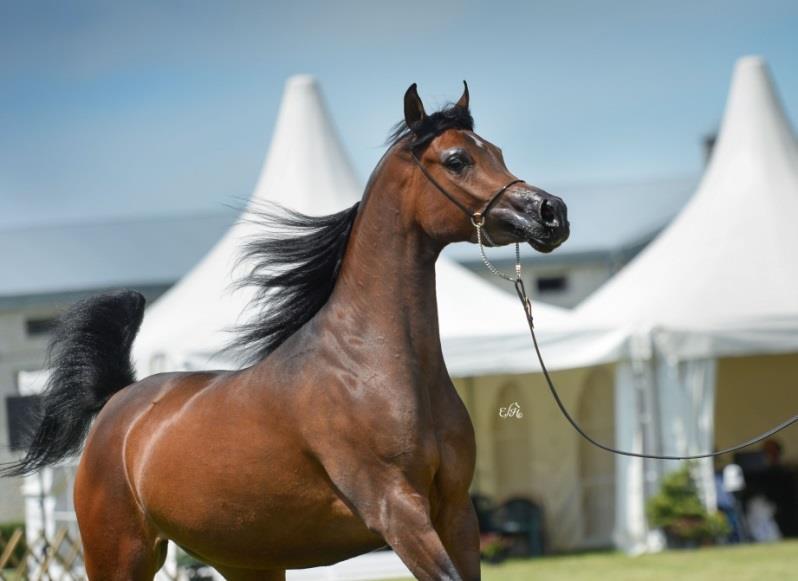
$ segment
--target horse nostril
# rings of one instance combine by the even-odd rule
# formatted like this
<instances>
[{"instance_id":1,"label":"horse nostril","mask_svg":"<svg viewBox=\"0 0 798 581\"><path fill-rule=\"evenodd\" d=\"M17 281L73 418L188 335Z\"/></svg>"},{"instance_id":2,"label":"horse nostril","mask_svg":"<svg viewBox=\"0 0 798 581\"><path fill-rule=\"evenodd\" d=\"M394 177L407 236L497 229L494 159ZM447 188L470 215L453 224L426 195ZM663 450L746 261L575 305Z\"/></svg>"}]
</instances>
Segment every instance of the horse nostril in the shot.
<instances>
[{"instance_id":1,"label":"horse nostril","mask_svg":"<svg viewBox=\"0 0 798 581\"><path fill-rule=\"evenodd\" d=\"M539 212L541 221L545 226L553 228L558 227L560 224L554 206L550 200L543 200L540 205L540 210Z\"/></svg>"}]
</instances>

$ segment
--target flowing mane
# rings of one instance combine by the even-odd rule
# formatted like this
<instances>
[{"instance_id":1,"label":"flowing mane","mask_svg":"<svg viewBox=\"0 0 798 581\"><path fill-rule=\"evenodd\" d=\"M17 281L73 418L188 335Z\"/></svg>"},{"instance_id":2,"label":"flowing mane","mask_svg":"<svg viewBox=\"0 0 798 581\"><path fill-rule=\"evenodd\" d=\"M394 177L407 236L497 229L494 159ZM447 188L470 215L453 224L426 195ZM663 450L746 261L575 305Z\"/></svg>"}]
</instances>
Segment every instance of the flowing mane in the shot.
<instances>
[{"instance_id":1,"label":"flowing mane","mask_svg":"<svg viewBox=\"0 0 798 581\"><path fill-rule=\"evenodd\" d=\"M235 330L236 336L227 348L238 355L243 362L250 364L264 358L313 317L328 300L335 285L341 263L359 206L359 202L336 214L316 217L302 214L274 204L269 208L255 211L253 220L264 226L265 234L247 243L240 259L254 265L249 273L238 282L237 287L252 286L258 289L249 307L255 314L249 323L241 324Z\"/></svg>"},{"instance_id":2,"label":"flowing mane","mask_svg":"<svg viewBox=\"0 0 798 581\"><path fill-rule=\"evenodd\" d=\"M234 329L235 336L226 349L236 354L244 364L252 364L266 357L314 316L328 300L336 283L339 269L359 206L359 203L336 214L317 217L305 215L274 204L252 213L256 222L264 227L264 234L246 244L241 259L254 265L251 271L237 283L238 287L251 286L258 289L249 307L255 314L250 321ZM388 139L389 147L406 140L406 146L412 149L422 148L444 131L451 128L473 130L473 118L468 110L451 103L410 128L403 119L395 125Z\"/></svg>"}]
</instances>

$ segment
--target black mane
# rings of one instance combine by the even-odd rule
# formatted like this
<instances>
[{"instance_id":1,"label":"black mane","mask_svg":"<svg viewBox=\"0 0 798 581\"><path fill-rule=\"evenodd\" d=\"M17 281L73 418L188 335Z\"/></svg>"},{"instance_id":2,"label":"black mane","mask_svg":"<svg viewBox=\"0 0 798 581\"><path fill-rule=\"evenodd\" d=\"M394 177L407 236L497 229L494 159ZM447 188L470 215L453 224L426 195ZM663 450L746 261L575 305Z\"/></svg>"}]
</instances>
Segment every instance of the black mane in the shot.
<instances>
[{"instance_id":1,"label":"black mane","mask_svg":"<svg viewBox=\"0 0 798 581\"><path fill-rule=\"evenodd\" d=\"M252 286L258 289L250 307L255 312L249 322L238 326L235 337L226 349L238 354L244 363L251 364L263 359L313 317L329 299L336 282L340 266L360 203L338 213L326 216L312 217L276 205L253 212L254 220L265 227L265 235L251 241L246 245L241 260L254 264L249 274L239 281L238 286ZM394 127L388 141L389 147L406 140L405 146L415 150L422 148L448 128L473 130L473 119L468 109L450 104L410 127L403 120Z\"/></svg>"},{"instance_id":2,"label":"black mane","mask_svg":"<svg viewBox=\"0 0 798 581\"><path fill-rule=\"evenodd\" d=\"M408 148L414 150L421 149L444 131L448 129L457 129L473 131L474 125L473 119L468 109L454 104L449 104L440 110L424 117L425 118L409 127L404 119L396 124L388 137L387 144L392 146L406 139Z\"/></svg>"},{"instance_id":3,"label":"black mane","mask_svg":"<svg viewBox=\"0 0 798 581\"><path fill-rule=\"evenodd\" d=\"M250 273L239 282L238 286L253 286L258 290L249 308L255 312L250 322L237 327L237 335L228 348L239 355L244 362L250 364L264 358L313 317L328 300L334 287L359 204L356 204L336 214L317 217L309 216L275 205L267 210L259 210L254 213L254 220L265 227L265 234L247 243L240 261L250 261L253 265Z\"/></svg>"}]
</instances>

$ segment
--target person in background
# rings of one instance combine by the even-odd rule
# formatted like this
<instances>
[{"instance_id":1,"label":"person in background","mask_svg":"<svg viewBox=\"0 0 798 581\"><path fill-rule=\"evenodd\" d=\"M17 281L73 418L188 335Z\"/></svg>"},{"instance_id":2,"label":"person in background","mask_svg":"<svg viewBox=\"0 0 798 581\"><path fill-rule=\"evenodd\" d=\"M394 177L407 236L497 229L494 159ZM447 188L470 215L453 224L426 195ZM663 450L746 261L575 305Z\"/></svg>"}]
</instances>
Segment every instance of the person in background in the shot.
<instances>
[{"instance_id":1,"label":"person in background","mask_svg":"<svg viewBox=\"0 0 798 581\"><path fill-rule=\"evenodd\" d=\"M743 512L737 495L745 488L745 481L741 468L737 465L732 463L715 470L715 483L717 508L724 514L731 528L727 541L731 543L740 543L746 540Z\"/></svg>"},{"instance_id":2,"label":"person in background","mask_svg":"<svg viewBox=\"0 0 798 581\"><path fill-rule=\"evenodd\" d=\"M769 439L763 443L763 452L767 466L762 475L762 491L768 500L776 506L774 517L783 537L798 537L798 491L796 487L796 481L795 474L782 463L783 447L781 443L774 439Z\"/></svg>"}]
</instances>

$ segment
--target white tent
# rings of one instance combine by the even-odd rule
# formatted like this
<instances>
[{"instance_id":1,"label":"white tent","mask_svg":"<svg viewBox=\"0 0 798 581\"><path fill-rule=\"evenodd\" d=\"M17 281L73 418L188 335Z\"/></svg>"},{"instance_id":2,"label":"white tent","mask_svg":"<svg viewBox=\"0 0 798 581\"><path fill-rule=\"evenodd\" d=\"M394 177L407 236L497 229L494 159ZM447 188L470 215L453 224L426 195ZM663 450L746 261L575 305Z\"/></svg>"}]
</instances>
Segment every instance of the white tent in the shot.
<instances>
[{"instance_id":1,"label":"white tent","mask_svg":"<svg viewBox=\"0 0 798 581\"><path fill-rule=\"evenodd\" d=\"M798 279L798 260L794 259L798 241L798 229L793 225L798 213L798 146L776 95L764 61L756 57L741 58L736 67L727 106L712 158L697 192L672 224L627 267L580 306L578 312L587 320L646 328L664 327L701 334L709 339L700 345L692 342L678 346L680 356L691 356L748 353L752 350L794 350L798 345L798 296L793 285ZM779 337L779 330L794 331Z\"/></svg>"},{"instance_id":2,"label":"white tent","mask_svg":"<svg viewBox=\"0 0 798 581\"><path fill-rule=\"evenodd\" d=\"M625 449L675 455L707 452L716 446L716 389L719 357L798 351L798 262L794 257L798 236L794 223L798 213L798 147L762 58L746 56L737 63L723 120L711 161L693 198L668 228L633 261L578 308L575 319L587 325L624 328L627 340L616 371L616 444ZM620 457L617 464L618 489L617 518L618 541L632 551L646 547L643 498L669 464ZM715 502L710 459L701 463L702 487L708 504ZM737 431L737 440L754 432ZM645 408L649 422L636 413Z\"/></svg>"},{"instance_id":3,"label":"white tent","mask_svg":"<svg viewBox=\"0 0 798 581\"><path fill-rule=\"evenodd\" d=\"M639 347L639 337L657 337L658 344L671 355L682 359L756 353L790 352L798 350L798 295L795 291L798 265L793 253L798 246L798 228L793 227L798 211L798 146L762 58L746 56L737 63L725 113L712 159L694 196L675 219L642 253L576 309L574 316L548 329L545 338L550 368L562 369L624 359ZM511 370L534 371L537 365L527 357L527 336L505 336L495 340L503 342ZM574 348L574 334L581 345L585 336L598 341L591 349Z\"/></svg>"},{"instance_id":4,"label":"white tent","mask_svg":"<svg viewBox=\"0 0 798 581\"><path fill-rule=\"evenodd\" d=\"M671 455L697 454L728 446L752 436L797 412L793 388L785 382L784 373L798 374L798 357L773 359L772 354L798 353L798 227L798 145L775 91L765 62L759 57L743 57L737 64L713 156L697 191L673 222L637 257L564 320L541 326L543 355L551 369L564 370L614 364L614 402L615 445L624 450ZM620 457L616 459L615 543L633 553L651 546L644 513L644 498L654 491L662 475L677 464ZM481 357L486 353L502 353L499 361L505 372L538 372L527 334L496 336L477 349L467 343L450 344L450 358L469 361L473 372L499 372ZM711 460L699 465L700 483L707 505L715 504ZM793 449L798 448L796 429L784 434ZM764 401L751 407L752 390ZM568 379L563 378L563 387L569 390Z\"/></svg>"},{"instance_id":5,"label":"white tent","mask_svg":"<svg viewBox=\"0 0 798 581\"><path fill-rule=\"evenodd\" d=\"M737 62L723 119L712 158L695 195L668 228L633 261L577 309L576 318L586 324L625 328L628 346L616 373L617 444L624 448L671 454L689 454L710 451L714 446L718 358L767 353L790 353L798 351L798 263L794 254L798 244L798 147L763 59L748 56ZM625 458L618 461L619 499L623 494L629 501L618 509L619 526L626 529L620 541L630 549L644 545L642 506L646 477L654 482L664 465ZM702 462L704 490L708 503L713 503L712 462ZM635 412L640 404L653 420L641 423ZM752 436L753 432L738 432L738 438ZM785 416L796 411L785 409Z\"/></svg>"},{"instance_id":6,"label":"white tent","mask_svg":"<svg viewBox=\"0 0 798 581\"><path fill-rule=\"evenodd\" d=\"M265 201L275 202L302 212L320 214L332 213L352 204L359 198L359 187L348 159L343 153L314 80L307 76L296 76L287 83L270 150L248 208L262 208ZM233 292L231 286L235 280L233 269L241 246L255 233L257 225L242 219L221 239L206 257L151 307L147 311L141 331L134 345L134 355L140 372L151 372L184 367L186 358L197 352L213 352L227 340L226 330L237 322L252 294L246 289Z\"/></svg>"},{"instance_id":7,"label":"white tent","mask_svg":"<svg viewBox=\"0 0 798 581\"><path fill-rule=\"evenodd\" d=\"M798 359L752 360L754 355L798 352L798 227L798 147L762 58L746 56L737 63L714 155L695 194L675 220L636 258L581 305L565 323L551 326L543 339L543 352L553 370L615 362L615 444L623 450L673 455L701 453L742 440L798 411L792 389L778 373L797 373ZM616 543L633 553L649 546L643 501L673 464L620 457L616 460ZM526 336L496 338L496 344L503 344L507 368L519 371L535 371ZM711 460L700 464L702 490L708 505L715 503ZM746 408L739 394L750 394L752 386L766 402L758 409ZM716 384L725 388L725 401L716 401ZM467 344L453 356L469 357ZM747 418L742 429L739 418ZM725 425L719 426L723 412Z\"/></svg>"},{"instance_id":8,"label":"white tent","mask_svg":"<svg viewBox=\"0 0 798 581\"><path fill-rule=\"evenodd\" d=\"M134 345L134 354L140 373L187 368L231 365L222 357L214 357L228 342L230 329L246 315L246 307L251 296L247 289L233 290L232 286L238 275L232 271L243 242L257 235L258 226L244 219L236 224L201 262L147 311L141 331ZM361 189L334 129L315 80L308 76L295 76L287 82L273 138L258 182L249 204L250 208L262 207L265 202L276 202L292 209L311 214L325 214L341 210L359 200ZM444 343L461 341L476 345L496 334L511 335L523 332L525 325L520 307L513 298L446 258L440 258L437 267L440 327ZM540 307L539 320L546 322L562 321L568 314L563 310L545 305ZM454 374L463 373L456 365L449 370ZM470 362L466 359L460 362L464 367Z\"/></svg>"}]
</instances>

